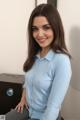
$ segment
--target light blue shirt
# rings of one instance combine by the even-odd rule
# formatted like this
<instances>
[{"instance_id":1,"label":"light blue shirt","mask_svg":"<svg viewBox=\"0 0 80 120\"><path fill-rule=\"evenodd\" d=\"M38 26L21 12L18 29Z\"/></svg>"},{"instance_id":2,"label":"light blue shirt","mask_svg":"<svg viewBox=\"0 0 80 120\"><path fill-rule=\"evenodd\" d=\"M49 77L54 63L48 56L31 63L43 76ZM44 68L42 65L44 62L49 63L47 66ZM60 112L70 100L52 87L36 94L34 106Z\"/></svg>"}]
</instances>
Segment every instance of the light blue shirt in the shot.
<instances>
[{"instance_id":1,"label":"light blue shirt","mask_svg":"<svg viewBox=\"0 0 80 120\"><path fill-rule=\"evenodd\" d=\"M71 77L71 66L69 58L67 55L59 53L55 53L51 50L50 50L45 57L41 58L39 57L41 56L37 55L36 58L35 62L33 66L25 75L25 81L24 88L26 88L26 97L29 107L29 111L31 119L32 118L36 118L42 120L56 120L58 116L59 112L61 108L61 105L64 99L66 92L67 92Z\"/></svg>"}]
</instances>

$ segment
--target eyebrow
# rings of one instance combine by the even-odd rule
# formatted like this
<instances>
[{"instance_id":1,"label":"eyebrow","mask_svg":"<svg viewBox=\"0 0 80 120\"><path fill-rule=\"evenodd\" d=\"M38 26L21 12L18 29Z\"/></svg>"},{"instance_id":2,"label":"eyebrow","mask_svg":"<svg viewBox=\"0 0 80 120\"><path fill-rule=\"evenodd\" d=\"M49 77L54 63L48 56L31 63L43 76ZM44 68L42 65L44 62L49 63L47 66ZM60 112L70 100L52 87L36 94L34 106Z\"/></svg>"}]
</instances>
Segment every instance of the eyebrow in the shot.
<instances>
[{"instance_id":1,"label":"eyebrow","mask_svg":"<svg viewBox=\"0 0 80 120\"><path fill-rule=\"evenodd\" d=\"M31 27L39 27L50 26L50 24L45 24L41 26L32 25L34 26Z\"/></svg>"}]
</instances>

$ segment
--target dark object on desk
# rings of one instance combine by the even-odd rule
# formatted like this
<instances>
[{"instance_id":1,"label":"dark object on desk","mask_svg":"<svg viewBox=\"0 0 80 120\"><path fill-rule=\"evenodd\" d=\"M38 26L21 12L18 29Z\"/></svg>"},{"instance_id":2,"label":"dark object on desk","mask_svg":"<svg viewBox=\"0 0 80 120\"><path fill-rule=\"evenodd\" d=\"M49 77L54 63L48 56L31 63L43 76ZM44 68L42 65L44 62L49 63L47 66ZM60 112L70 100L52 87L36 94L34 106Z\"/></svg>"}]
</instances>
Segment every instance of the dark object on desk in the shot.
<instances>
[{"instance_id":1,"label":"dark object on desk","mask_svg":"<svg viewBox=\"0 0 80 120\"><path fill-rule=\"evenodd\" d=\"M57 0L47 0L47 3L52 4L56 7L57 7Z\"/></svg>"},{"instance_id":2,"label":"dark object on desk","mask_svg":"<svg viewBox=\"0 0 80 120\"><path fill-rule=\"evenodd\" d=\"M61 120L64 120L63 116L62 118L61 116Z\"/></svg>"},{"instance_id":3,"label":"dark object on desk","mask_svg":"<svg viewBox=\"0 0 80 120\"><path fill-rule=\"evenodd\" d=\"M11 110L9 109L15 108L15 107L18 103L20 100L22 92L22 86L24 78L23 75L17 75L13 74L15 75L9 74L0 74L0 114L4 114L8 112L9 111Z\"/></svg>"}]
</instances>

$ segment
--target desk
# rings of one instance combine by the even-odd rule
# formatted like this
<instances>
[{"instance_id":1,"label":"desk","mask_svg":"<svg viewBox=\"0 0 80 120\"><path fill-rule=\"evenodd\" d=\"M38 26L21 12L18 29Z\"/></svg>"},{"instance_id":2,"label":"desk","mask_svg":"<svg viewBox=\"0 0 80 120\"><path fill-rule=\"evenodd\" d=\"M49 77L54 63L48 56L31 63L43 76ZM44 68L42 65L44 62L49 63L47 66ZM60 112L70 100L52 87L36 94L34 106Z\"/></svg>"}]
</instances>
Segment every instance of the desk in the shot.
<instances>
[{"instance_id":1,"label":"desk","mask_svg":"<svg viewBox=\"0 0 80 120\"><path fill-rule=\"evenodd\" d=\"M20 75L10 74L0 74L0 114L4 114L8 112L9 111L11 110L9 109L15 108L15 107L18 103L20 100L22 92L22 86L24 79L24 75Z\"/></svg>"}]
</instances>

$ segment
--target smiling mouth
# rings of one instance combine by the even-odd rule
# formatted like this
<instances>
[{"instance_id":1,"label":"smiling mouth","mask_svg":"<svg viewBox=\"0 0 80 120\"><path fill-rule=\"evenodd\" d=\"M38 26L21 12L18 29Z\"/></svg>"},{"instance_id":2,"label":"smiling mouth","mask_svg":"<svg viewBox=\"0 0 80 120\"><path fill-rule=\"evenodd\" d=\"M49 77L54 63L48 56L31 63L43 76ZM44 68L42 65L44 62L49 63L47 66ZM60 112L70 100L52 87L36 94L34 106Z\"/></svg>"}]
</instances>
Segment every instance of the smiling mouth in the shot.
<instances>
[{"instance_id":1,"label":"smiling mouth","mask_svg":"<svg viewBox=\"0 0 80 120\"><path fill-rule=\"evenodd\" d=\"M39 42L45 42L46 40L46 38L42 38L44 39L38 39Z\"/></svg>"},{"instance_id":2,"label":"smiling mouth","mask_svg":"<svg viewBox=\"0 0 80 120\"><path fill-rule=\"evenodd\" d=\"M39 43L44 43L46 41L44 40L39 40L38 39Z\"/></svg>"}]
</instances>

